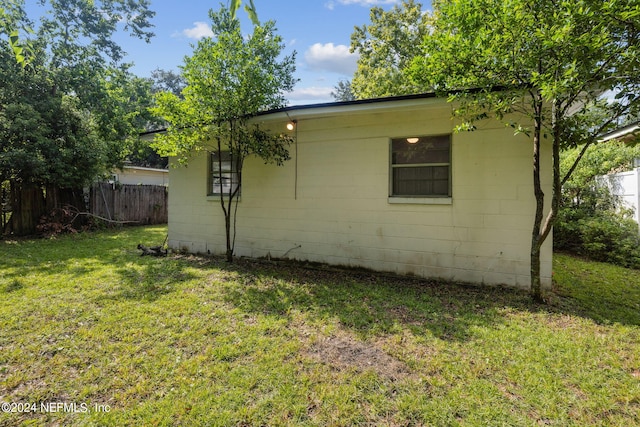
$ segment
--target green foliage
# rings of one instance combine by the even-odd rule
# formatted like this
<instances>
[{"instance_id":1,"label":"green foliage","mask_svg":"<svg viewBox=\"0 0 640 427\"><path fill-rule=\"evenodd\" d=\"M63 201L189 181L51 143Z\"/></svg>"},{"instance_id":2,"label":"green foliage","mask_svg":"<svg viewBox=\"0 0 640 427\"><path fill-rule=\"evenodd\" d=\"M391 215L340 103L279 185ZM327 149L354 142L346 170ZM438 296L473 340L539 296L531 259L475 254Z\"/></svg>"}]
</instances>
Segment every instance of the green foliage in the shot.
<instances>
[{"instance_id":1,"label":"green foliage","mask_svg":"<svg viewBox=\"0 0 640 427\"><path fill-rule=\"evenodd\" d=\"M0 91L0 104L4 106L0 114L0 178L40 184L50 184L62 187L81 187L92 179L101 171L107 156L106 148L99 139L96 124L87 113L80 108L78 98L68 95L59 94L48 96L42 96L49 82L41 76L19 66L6 50L0 54L0 81L6 83Z\"/></svg>"},{"instance_id":2,"label":"green foliage","mask_svg":"<svg viewBox=\"0 0 640 427\"><path fill-rule=\"evenodd\" d=\"M560 211L558 220L554 229L554 246L555 250L571 252L598 261L608 262L625 267L640 269L640 237L637 223L626 215L613 211L598 211L592 215L586 215L584 210L578 208L574 209L563 207Z\"/></svg>"},{"instance_id":3,"label":"green foliage","mask_svg":"<svg viewBox=\"0 0 640 427\"><path fill-rule=\"evenodd\" d=\"M151 90L153 94L164 92L170 92L179 97L182 97L182 92L186 86L186 83L182 75L170 70L169 71L158 68L151 72L151 78L152 86Z\"/></svg>"},{"instance_id":4,"label":"green foliage","mask_svg":"<svg viewBox=\"0 0 640 427\"><path fill-rule=\"evenodd\" d=\"M0 40L6 35L8 45L13 53L15 59L18 64L25 67L29 64L31 52L31 45L23 39L20 34L21 32L31 33L30 22L27 20L23 5L24 2L20 0L4 0L0 9Z\"/></svg>"},{"instance_id":5,"label":"green foliage","mask_svg":"<svg viewBox=\"0 0 640 427\"><path fill-rule=\"evenodd\" d=\"M563 195L562 204L554 230L554 249L578 254L595 260L608 262L627 267L640 268L640 237L638 225L631 217L630 213L611 192L609 187L601 180L597 180L599 176L631 169L634 159L640 158L640 145L633 146L620 142L608 141L589 148L584 154L581 161L563 187ZM562 153L561 170L565 175L580 154L581 149L575 148Z\"/></svg>"},{"instance_id":6,"label":"green foliage","mask_svg":"<svg viewBox=\"0 0 640 427\"><path fill-rule=\"evenodd\" d=\"M352 88L351 81L345 80L340 80L336 86L334 87L334 91L331 92L331 96L337 101L352 101L356 99L353 93Z\"/></svg>"},{"instance_id":7,"label":"green foliage","mask_svg":"<svg viewBox=\"0 0 640 427\"><path fill-rule=\"evenodd\" d=\"M549 137L562 137L556 142L568 147L583 143L605 130L615 127L616 119L638 109L639 62L640 48L635 40L640 18L636 2L585 0L571 2L503 0L434 1L432 32L424 39L422 55L416 57L407 75L422 87L444 91L499 87L506 89L499 93L476 91L467 99L475 101L477 109L503 117L505 113L514 111L525 114L524 125L536 115L532 103L539 99L547 104L548 108L540 112L541 125ZM600 101L600 95L608 90L618 93L618 102L608 103ZM469 122L478 117L474 114L464 114ZM602 114L594 116L594 104L600 108Z\"/></svg>"},{"instance_id":8,"label":"green foliage","mask_svg":"<svg viewBox=\"0 0 640 427\"><path fill-rule=\"evenodd\" d=\"M295 264L244 260L231 266L216 258L172 256L164 258L140 257L136 244L162 244L167 227L134 227L114 231L62 236L50 239L0 241L0 393L4 402L26 403L55 402L87 404L91 410L85 413L69 411L0 412L0 425L197 426L326 426L331 425L420 426L632 426L638 424L640 345L640 275L634 270L558 255L553 262L557 292L548 306L535 305L523 292L499 288L482 288L341 270L304 268ZM109 405L109 412L93 410L96 404Z\"/></svg>"},{"instance_id":9,"label":"green foliage","mask_svg":"<svg viewBox=\"0 0 640 427\"><path fill-rule=\"evenodd\" d=\"M282 57L284 45L280 36L276 35L274 22L270 21L262 25L254 25L252 35L246 36L242 33L239 21L232 16L227 8L223 7L217 12L209 11L214 38L205 38L199 41L192 56L186 58L182 71L186 86L179 96L171 92L162 92L156 95L156 106L151 110L154 114L163 118L169 125L166 133L158 135L153 145L161 155L175 156L184 164L195 151L206 150L218 153L218 158L222 158L222 151L228 151L232 162L237 166L240 183L242 167L245 157L254 155L269 163L281 164L289 158L288 147L292 140L289 136L262 129L256 124L250 125L249 120L260 112L285 106L285 93L292 91L294 84L295 54ZM228 261L232 260L235 237L235 216L239 186L229 186L229 194L220 194L220 202L225 218Z\"/></svg>"},{"instance_id":10,"label":"green foliage","mask_svg":"<svg viewBox=\"0 0 640 427\"><path fill-rule=\"evenodd\" d=\"M637 0L621 2L616 0L541 1L513 0L438 0L433 2L433 17L430 31L424 40L421 55L415 58L406 75L419 86L452 95L459 121L458 129L474 130L476 121L488 118L495 118L514 128L516 133L530 134L533 144L533 192L536 204L532 234L531 292L534 298L541 298L539 250L550 233L557 216L561 198L560 149L591 143L600 134L615 127L618 122L628 116L635 116L640 107L640 44L637 37L640 24L640 4ZM553 191L550 202L546 201L541 179L543 140L550 140L552 149ZM617 94L613 103L601 96L607 92Z\"/></svg>"},{"instance_id":11,"label":"green foliage","mask_svg":"<svg viewBox=\"0 0 640 427\"><path fill-rule=\"evenodd\" d=\"M0 179L12 180L13 213L9 230L16 233L28 233L35 229L38 216L44 213L45 205L39 202L34 206L17 195L29 188L44 195L33 200L45 200L44 187L47 187L47 204L58 202L54 195L60 187L81 187L104 171L120 164L131 151L131 146L146 121L142 114L151 101L148 84L132 76L128 71L130 65L122 63L125 52L114 40L119 29L148 41L153 34L148 31L153 13L148 8L149 0L38 0L44 11L36 27L24 13L24 0L7 0L0 9L0 14L7 21L0 20L0 37L7 36L9 41L0 47L0 131L3 137L0 141Z\"/></svg>"},{"instance_id":12,"label":"green foliage","mask_svg":"<svg viewBox=\"0 0 640 427\"><path fill-rule=\"evenodd\" d=\"M253 0L248 0L248 4L245 4L244 8L248 15L254 25L260 25L255 6ZM236 18L237 11L242 3L242 0L231 0L230 2L229 9L232 19Z\"/></svg>"},{"instance_id":13,"label":"green foliage","mask_svg":"<svg viewBox=\"0 0 640 427\"><path fill-rule=\"evenodd\" d=\"M568 201L575 200L581 204L581 190L592 188L596 177L612 173L631 170L635 159L640 159L640 144L633 145L613 140L590 146L585 152L578 165L563 186L563 195ZM561 173L564 177L580 155L581 147L564 150L561 157Z\"/></svg>"},{"instance_id":14,"label":"green foliage","mask_svg":"<svg viewBox=\"0 0 640 427\"><path fill-rule=\"evenodd\" d=\"M243 132L243 136L257 135L255 130L248 132L246 123L249 118L261 111L283 107L285 103L284 93L292 90L295 82L293 76L295 55L279 58L284 47L280 37L275 34L274 22L254 26L252 35L245 37L242 33L239 22L231 17L225 7L218 12L210 11L213 26L214 38L205 38L199 41L192 56L186 58L181 73L187 85L182 92L183 99L170 92L163 92L156 95L157 106L151 110L169 123L167 133L158 137L155 144L162 155L170 155L185 159L195 150L215 148L211 141L221 138L224 146L238 156L256 154L268 161L276 159L270 159L268 151L253 152L254 142L232 138L235 132Z\"/></svg>"},{"instance_id":15,"label":"green foliage","mask_svg":"<svg viewBox=\"0 0 640 427\"><path fill-rule=\"evenodd\" d=\"M372 7L370 14L370 25L356 26L351 36L351 44L350 51L359 53L358 66L351 83L353 95L358 99L362 99L415 93L418 87L405 77L404 72L410 65L414 57L419 55L421 42L428 32L429 15L422 12L422 4L417 3L413 0L403 0L401 4L395 6L389 11L385 11L380 7Z\"/></svg>"},{"instance_id":16,"label":"green foliage","mask_svg":"<svg viewBox=\"0 0 640 427\"><path fill-rule=\"evenodd\" d=\"M65 187L83 185L104 170L120 163L129 152L134 138L148 120L146 108L151 102L149 83L133 76L128 72L129 65L121 65L124 52L113 40L113 35L121 25L134 35L148 40L153 35L146 30L150 25L148 19L153 16L146 0L134 4L123 0L106 0L99 2L83 0L41 0L40 5L48 7L35 32L29 32L30 38L26 41L31 47L28 68L15 67L5 45L0 53L1 105L0 120L3 137L0 147L0 177ZM10 9L3 9L4 15L10 14L14 20L4 26L28 28L33 24L24 13L21 1L12 1Z\"/></svg>"}]
</instances>

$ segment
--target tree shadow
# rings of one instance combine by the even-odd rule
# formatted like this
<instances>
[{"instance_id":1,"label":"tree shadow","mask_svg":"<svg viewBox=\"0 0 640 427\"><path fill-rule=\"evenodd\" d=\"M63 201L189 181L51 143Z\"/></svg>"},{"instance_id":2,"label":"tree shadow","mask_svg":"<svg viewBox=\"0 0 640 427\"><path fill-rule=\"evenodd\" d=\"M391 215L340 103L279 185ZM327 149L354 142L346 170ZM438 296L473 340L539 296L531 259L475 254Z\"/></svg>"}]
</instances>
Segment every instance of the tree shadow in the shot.
<instances>
[{"instance_id":1,"label":"tree shadow","mask_svg":"<svg viewBox=\"0 0 640 427\"><path fill-rule=\"evenodd\" d=\"M175 262L170 259L157 259L159 260L145 262L141 260L138 264L138 268L122 267L115 269L115 273L120 276L120 285L118 290L110 297L114 299L126 299L141 300L149 302L155 301L162 296L172 293L182 283L194 279L197 275L184 271L184 263Z\"/></svg>"},{"instance_id":2,"label":"tree shadow","mask_svg":"<svg viewBox=\"0 0 640 427\"><path fill-rule=\"evenodd\" d=\"M229 288L225 295L226 302L246 311L268 315L289 316L293 311L304 312L317 319L336 318L340 325L364 337L390 333L400 327L407 328L417 335L428 333L443 340L464 341L472 338L474 328L493 327L509 321L505 312L516 310L547 311L548 307L533 303L528 295L520 291L498 287L483 287L381 274L373 272L337 269L324 266L309 268L292 263L258 264L246 261L225 267L243 284Z\"/></svg>"},{"instance_id":3,"label":"tree shadow","mask_svg":"<svg viewBox=\"0 0 640 427\"><path fill-rule=\"evenodd\" d=\"M547 304L535 303L527 292L510 288L473 285L382 274L375 272L317 266L312 268L296 263L275 263L243 261L224 267L228 272L232 272L243 286L228 287L225 298L227 302L245 311L269 315L288 316L295 311L307 313L316 318L335 318L344 327L364 337L389 333L401 326L416 335L430 334L443 340L454 341L465 341L473 338L479 328L495 328L509 323L513 312L543 313L575 316L589 319L597 323L618 323L640 327L640 313L599 310L597 302L592 305L571 297L553 294ZM626 304L630 308L640 306L640 300Z\"/></svg>"},{"instance_id":4,"label":"tree shadow","mask_svg":"<svg viewBox=\"0 0 640 427\"><path fill-rule=\"evenodd\" d=\"M123 228L116 232L87 232L75 235L60 236L52 239L26 239L0 241L0 253L8 254L0 262L0 293L16 292L31 286L46 286L46 283L36 283L30 277L32 273L36 275L43 270L50 276L64 277L72 280L90 278L93 273L106 267L117 277L113 286L103 295L97 298L153 301L164 295L172 292L183 282L194 279L195 275L186 271L191 265L172 258L141 257L135 242L142 238L147 242L161 243L164 237L162 228L158 227L158 231L150 232L148 228Z\"/></svg>"},{"instance_id":5,"label":"tree shadow","mask_svg":"<svg viewBox=\"0 0 640 427\"><path fill-rule=\"evenodd\" d=\"M293 312L303 312L316 319L334 318L344 327L362 336L374 336L405 328L416 334L429 334L445 340L462 341L474 338L477 328L496 327L508 323L514 311L537 312L584 317L599 323L615 323L640 326L640 294L609 296L605 302L597 292L582 298L560 293L553 294L549 304L539 304L532 301L527 292L499 287L476 286L385 274L365 270L340 268L307 263L262 261L239 259L232 265L214 258L172 256L165 258L140 257L136 246L139 238L145 243L162 242L165 230L138 230L119 233L91 234L38 245L36 250L30 249L31 242L20 242L9 248L0 249L12 254L0 263L11 268L0 274L0 293L16 293L33 284L24 276L26 271L46 268L48 272L82 278L99 268L108 267L117 278L117 286L101 297L113 299L152 301L175 291L184 283L202 276L197 270L202 270L205 275L213 269L229 276L229 284L219 282L224 288L225 302L248 312L290 317ZM95 237L101 239L98 246L93 241ZM618 310L608 309L616 303Z\"/></svg>"}]
</instances>

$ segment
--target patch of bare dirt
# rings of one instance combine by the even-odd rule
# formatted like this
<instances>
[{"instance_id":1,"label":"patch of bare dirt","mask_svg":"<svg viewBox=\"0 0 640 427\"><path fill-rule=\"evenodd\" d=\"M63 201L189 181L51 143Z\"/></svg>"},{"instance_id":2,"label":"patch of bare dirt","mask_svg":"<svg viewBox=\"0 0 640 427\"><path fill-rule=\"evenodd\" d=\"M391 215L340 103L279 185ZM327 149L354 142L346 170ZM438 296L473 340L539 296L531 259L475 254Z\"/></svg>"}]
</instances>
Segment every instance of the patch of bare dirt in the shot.
<instances>
[{"instance_id":1,"label":"patch of bare dirt","mask_svg":"<svg viewBox=\"0 0 640 427\"><path fill-rule=\"evenodd\" d=\"M385 352L374 344L362 342L347 334L340 334L319 338L309 349L308 354L315 359L339 369L354 368L359 371L372 370L381 376L393 380L398 380L406 377L410 374L410 370L404 363Z\"/></svg>"}]
</instances>

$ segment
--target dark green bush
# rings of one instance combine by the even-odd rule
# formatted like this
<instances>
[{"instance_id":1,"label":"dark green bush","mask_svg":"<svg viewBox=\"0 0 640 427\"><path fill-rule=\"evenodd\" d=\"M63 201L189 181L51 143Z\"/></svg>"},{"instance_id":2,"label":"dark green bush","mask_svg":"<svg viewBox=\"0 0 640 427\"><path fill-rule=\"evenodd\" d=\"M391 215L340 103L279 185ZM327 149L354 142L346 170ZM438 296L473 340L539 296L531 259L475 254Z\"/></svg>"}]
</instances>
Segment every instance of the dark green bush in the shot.
<instances>
[{"instance_id":1,"label":"dark green bush","mask_svg":"<svg viewBox=\"0 0 640 427\"><path fill-rule=\"evenodd\" d=\"M554 230L554 249L580 255L594 260L608 262L626 267L640 268L640 235L638 225L631 217L632 213L622 205L617 197L612 195L607 185L603 185L597 177L614 172L629 170L633 167L633 160L640 157L640 144L634 146L620 142L610 141L605 143L594 145L587 151L570 178L563 186L562 203ZM581 147L562 152L561 173L566 174L580 153Z\"/></svg>"},{"instance_id":2,"label":"dark green bush","mask_svg":"<svg viewBox=\"0 0 640 427\"><path fill-rule=\"evenodd\" d=\"M576 206L572 204L561 208L558 220L554 229L554 249L577 254L598 261L608 262L631 268L640 268L640 237L638 224L624 211L594 209L590 206Z\"/></svg>"}]
</instances>

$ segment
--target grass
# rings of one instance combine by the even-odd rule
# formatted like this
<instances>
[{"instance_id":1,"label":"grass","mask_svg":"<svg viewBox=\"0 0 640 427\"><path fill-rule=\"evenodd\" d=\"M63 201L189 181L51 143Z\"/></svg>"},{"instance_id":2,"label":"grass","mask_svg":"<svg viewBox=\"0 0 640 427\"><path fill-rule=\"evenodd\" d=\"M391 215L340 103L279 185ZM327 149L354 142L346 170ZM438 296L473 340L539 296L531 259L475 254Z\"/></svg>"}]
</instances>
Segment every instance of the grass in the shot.
<instances>
[{"instance_id":1,"label":"grass","mask_svg":"<svg viewBox=\"0 0 640 427\"><path fill-rule=\"evenodd\" d=\"M31 412L0 412L0 425L178 426L383 425L408 426L627 426L640 424L640 275L634 271L557 255L555 262L556 289L548 305L533 304L525 293L497 288L483 288L328 269L243 260L231 266L219 259L179 256L158 259L138 256L137 243L158 244L164 241L165 227L144 227L39 240L0 241L0 402L30 406Z\"/></svg>"}]
</instances>

